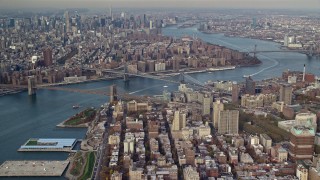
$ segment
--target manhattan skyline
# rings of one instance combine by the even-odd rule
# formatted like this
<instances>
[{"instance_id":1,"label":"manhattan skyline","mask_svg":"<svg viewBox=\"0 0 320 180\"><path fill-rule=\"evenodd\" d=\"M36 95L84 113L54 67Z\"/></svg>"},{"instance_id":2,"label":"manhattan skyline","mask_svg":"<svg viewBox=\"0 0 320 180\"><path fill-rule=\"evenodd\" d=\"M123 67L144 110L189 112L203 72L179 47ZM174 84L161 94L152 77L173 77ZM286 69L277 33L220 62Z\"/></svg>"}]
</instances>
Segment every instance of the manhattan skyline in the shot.
<instances>
[{"instance_id":1,"label":"manhattan skyline","mask_svg":"<svg viewBox=\"0 0 320 180\"><path fill-rule=\"evenodd\" d=\"M81 0L58 0L54 1L46 0L1 0L0 3L2 8L8 9L29 8L105 8L111 6L117 8L155 8L153 7L162 8L218 8L253 9L316 9L320 7L320 1L318 0L254 0L176 0L172 1L166 0L158 1L160 0L93 0L89 1Z\"/></svg>"}]
</instances>

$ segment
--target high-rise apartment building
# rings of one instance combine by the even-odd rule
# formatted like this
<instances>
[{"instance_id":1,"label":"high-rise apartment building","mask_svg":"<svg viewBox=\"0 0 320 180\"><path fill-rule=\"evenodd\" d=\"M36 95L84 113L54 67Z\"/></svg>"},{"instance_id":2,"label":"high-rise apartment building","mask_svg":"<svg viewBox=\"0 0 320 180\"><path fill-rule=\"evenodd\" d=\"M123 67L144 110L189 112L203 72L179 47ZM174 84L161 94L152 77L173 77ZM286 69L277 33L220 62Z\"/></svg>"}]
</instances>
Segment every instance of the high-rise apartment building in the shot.
<instances>
[{"instance_id":1,"label":"high-rise apartment building","mask_svg":"<svg viewBox=\"0 0 320 180\"><path fill-rule=\"evenodd\" d=\"M210 107L212 102L209 94L204 94L202 106L202 115L210 115Z\"/></svg>"},{"instance_id":2,"label":"high-rise apartment building","mask_svg":"<svg viewBox=\"0 0 320 180\"><path fill-rule=\"evenodd\" d=\"M247 94L254 95L255 93L255 85L256 87L255 83L251 77L249 76L250 77L246 78L245 86L245 90Z\"/></svg>"},{"instance_id":3,"label":"high-rise apartment building","mask_svg":"<svg viewBox=\"0 0 320 180\"><path fill-rule=\"evenodd\" d=\"M172 130L174 131L178 131L185 127L186 127L186 113L182 112L181 112L178 110L177 109L174 113L174 116L172 126Z\"/></svg>"},{"instance_id":4,"label":"high-rise apartment building","mask_svg":"<svg viewBox=\"0 0 320 180\"><path fill-rule=\"evenodd\" d=\"M228 110L224 111L220 111L219 115L218 128L218 133L221 134L238 134L239 124L239 111L237 110Z\"/></svg>"},{"instance_id":5,"label":"high-rise apartment building","mask_svg":"<svg viewBox=\"0 0 320 180\"><path fill-rule=\"evenodd\" d=\"M172 66L174 71L178 71L180 68L180 60L178 59L173 59L172 62Z\"/></svg>"},{"instance_id":6,"label":"high-rise apartment building","mask_svg":"<svg viewBox=\"0 0 320 180\"><path fill-rule=\"evenodd\" d=\"M313 154L314 150L314 146L315 132L313 128L312 127L300 126L294 126L291 130L290 142L289 151L289 156L290 156L292 160L297 160L312 159Z\"/></svg>"},{"instance_id":7,"label":"high-rise apartment building","mask_svg":"<svg viewBox=\"0 0 320 180\"><path fill-rule=\"evenodd\" d=\"M216 129L218 127L218 123L220 112L221 111L225 110L224 109L224 104L219 100L217 100L217 101L213 103L213 124Z\"/></svg>"},{"instance_id":8,"label":"high-rise apartment building","mask_svg":"<svg viewBox=\"0 0 320 180\"><path fill-rule=\"evenodd\" d=\"M287 105L291 105L292 101L292 93L293 89L291 85L287 84L282 84L280 87L280 96L279 101L283 101L285 105L286 104Z\"/></svg>"},{"instance_id":9,"label":"high-rise apartment building","mask_svg":"<svg viewBox=\"0 0 320 180\"><path fill-rule=\"evenodd\" d=\"M44 66L45 66L47 67L52 65L52 49L49 47L48 47L44 49L43 52L44 62Z\"/></svg>"},{"instance_id":10,"label":"high-rise apartment building","mask_svg":"<svg viewBox=\"0 0 320 180\"><path fill-rule=\"evenodd\" d=\"M116 85L111 85L110 88L110 100L111 104L113 101L117 101L117 90Z\"/></svg>"},{"instance_id":11,"label":"high-rise apartment building","mask_svg":"<svg viewBox=\"0 0 320 180\"><path fill-rule=\"evenodd\" d=\"M238 85L236 81L235 80L232 84L232 103L237 104L239 99L239 89Z\"/></svg>"}]
</instances>

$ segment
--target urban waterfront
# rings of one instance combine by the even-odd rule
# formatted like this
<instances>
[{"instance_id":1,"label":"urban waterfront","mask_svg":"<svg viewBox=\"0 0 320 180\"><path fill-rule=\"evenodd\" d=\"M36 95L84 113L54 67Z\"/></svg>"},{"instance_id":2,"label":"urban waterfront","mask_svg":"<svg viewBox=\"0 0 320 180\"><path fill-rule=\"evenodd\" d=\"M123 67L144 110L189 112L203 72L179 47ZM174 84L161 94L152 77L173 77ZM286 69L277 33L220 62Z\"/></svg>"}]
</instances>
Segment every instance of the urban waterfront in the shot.
<instances>
[{"instance_id":1,"label":"urban waterfront","mask_svg":"<svg viewBox=\"0 0 320 180\"><path fill-rule=\"evenodd\" d=\"M233 71L220 71L209 75L206 73L200 73L191 75L201 81L214 80L226 80L243 81L243 75L254 75L251 77L255 80L262 80L268 78L280 76L282 72L289 69L294 70L303 71L303 65L306 64L306 71L314 74L319 76L320 64L320 60L315 57L309 58L304 54L293 52L272 52L268 53L258 53L257 56L263 63L261 65L254 67L246 67L238 68ZM198 31L197 27L187 28L179 28L172 26L174 27L169 27L162 30L163 35L171 36L177 38L181 37L186 36L196 37L213 44L217 44L223 46L233 49L245 52L249 51L253 51L255 45L257 45L257 50L269 50L267 51L275 50L279 50L281 47L281 45L270 41L264 41L255 39L243 38L231 37L227 37L222 34L206 34Z\"/></svg>"},{"instance_id":2,"label":"urban waterfront","mask_svg":"<svg viewBox=\"0 0 320 180\"><path fill-rule=\"evenodd\" d=\"M0 143L1 149L0 164L6 160L19 160L23 159L28 160L40 159L53 160L62 160L67 158L67 153L19 153L16 151L28 138L83 138L87 129L63 129L54 127L59 123L80 110L73 110L72 107L76 103L83 107L98 107L109 99L104 96L72 93L68 92L44 90L38 90L36 97L29 97L26 92L0 97L0 108L1 120L0 133ZM302 70L304 64L306 64L307 72L313 73L319 75L320 60L315 58L308 58L306 55L297 53L266 53L264 54L258 54L258 58L263 62L260 66L250 67L243 67L232 70L191 74L191 76L203 82L210 80L222 80L243 81L243 75L253 75L253 80L260 80L281 75L282 71L287 69L294 70ZM198 32L196 28L177 29L175 26L163 29L162 34L179 38L184 35L194 35L208 42L221 45L242 51L248 49L252 50L256 43L259 50L272 50L279 49L280 45L272 42L243 38L225 37L221 34L206 34ZM116 80L104 81L90 83L71 85L66 87L85 89L102 89L112 84L114 84L128 92L135 94L144 94L149 95L161 93L164 85L168 85L168 91L175 90L177 85L164 83L158 80L140 78L132 78L130 82L126 84L120 79Z\"/></svg>"}]
</instances>

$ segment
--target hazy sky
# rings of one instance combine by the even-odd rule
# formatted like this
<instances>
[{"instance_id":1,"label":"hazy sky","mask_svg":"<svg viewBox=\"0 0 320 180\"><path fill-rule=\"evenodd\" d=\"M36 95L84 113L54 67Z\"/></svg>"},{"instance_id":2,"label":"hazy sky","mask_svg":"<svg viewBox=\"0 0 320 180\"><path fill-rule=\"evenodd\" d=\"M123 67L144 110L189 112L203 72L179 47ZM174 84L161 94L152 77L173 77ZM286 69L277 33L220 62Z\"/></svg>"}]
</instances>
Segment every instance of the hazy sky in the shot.
<instances>
[{"instance_id":1,"label":"hazy sky","mask_svg":"<svg viewBox=\"0 0 320 180\"><path fill-rule=\"evenodd\" d=\"M39 8L43 7L66 8L77 8L81 7L94 8L99 8L109 7L110 4L114 7L135 7L133 8L142 7L140 8L149 7L154 7L152 8L161 7L177 7L186 8L195 7L218 8L257 8L261 9L264 8L299 9L319 9L320 12L320 0L0 0L0 8Z\"/></svg>"}]
</instances>

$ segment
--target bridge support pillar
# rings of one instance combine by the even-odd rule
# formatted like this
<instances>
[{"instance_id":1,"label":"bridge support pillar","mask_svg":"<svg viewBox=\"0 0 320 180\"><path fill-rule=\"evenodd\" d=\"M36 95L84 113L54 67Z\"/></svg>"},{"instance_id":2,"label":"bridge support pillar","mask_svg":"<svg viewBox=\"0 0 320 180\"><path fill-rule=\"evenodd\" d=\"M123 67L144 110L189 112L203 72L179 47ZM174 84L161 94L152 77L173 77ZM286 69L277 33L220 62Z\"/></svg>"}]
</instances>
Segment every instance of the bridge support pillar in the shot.
<instances>
[{"instance_id":1,"label":"bridge support pillar","mask_svg":"<svg viewBox=\"0 0 320 180\"><path fill-rule=\"evenodd\" d=\"M36 94L37 87L36 89L36 84L34 76L29 76L28 79L28 95L31 95L29 96L34 95Z\"/></svg>"},{"instance_id":2,"label":"bridge support pillar","mask_svg":"<svg viewBox=\"0 0 320 180\"><path fill-rule=\"evenodd\" d=\"M254 58L256 58L257 49L257 45L255 45L254 48Z\"/></svg>"},{"instance_id":3,"label":"bridge support pillar","mask_svg":"<svg viewBox=\"0 0 320 180\"><path fill-rule=\"evenodd\" d=\"M126 82L127 81L129 81L129 77L128 74L124 74L123 76L123 80Z\"/></svg>"}]
</instances>

